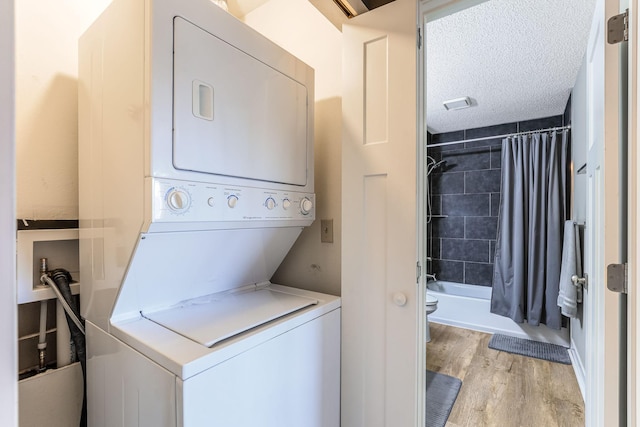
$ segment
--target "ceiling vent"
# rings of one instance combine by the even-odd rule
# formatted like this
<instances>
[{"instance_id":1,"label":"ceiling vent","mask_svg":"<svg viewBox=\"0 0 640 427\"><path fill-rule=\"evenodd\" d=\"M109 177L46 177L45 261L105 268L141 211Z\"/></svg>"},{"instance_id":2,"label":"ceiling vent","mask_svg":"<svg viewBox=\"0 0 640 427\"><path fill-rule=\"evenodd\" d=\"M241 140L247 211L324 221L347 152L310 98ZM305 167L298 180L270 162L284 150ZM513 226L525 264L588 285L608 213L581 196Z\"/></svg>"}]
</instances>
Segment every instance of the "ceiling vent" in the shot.
<instances>
[{"instance_id":1,"label":"ceiling vent","mask_svg":"<svg viewBox=\"0 0 640 427\"><path fill-rule=\"evenodd\" d=\"M358 13L351 5L347 0L333 0L340 10L347 18L351 18L357 15Z\"/></svg>"},{"instance_id":2,"label":"ceiling vent","mask_svg":"<svg viewBox=\"0 0 640 427\"><path fill-rule=\"evenodd\" d=\"M341 31L342 24L346 23L352 17L362 14L391 2L395 0L309 0L311 4L319 10L334 26Z\"/></svg>"},{"instance_id":3,"label":"ceiling vent","mask_svg":"<svg viewBox=\"0 0 640 427\"><path fill-rule=\"evenodd\" d=\"M458 98L450 100L443 102L443 104L446 110L457 110L467 108L472 106L471 99L468 97L461 97L463 98Z\"/></svg>"},{"instance_id":4,"label":"ceiling vent","mask_svg":"<svg viewBox=\"0 0 640 427\"><path fill-rule=\"evenodd\" d=\"M340 31L342 31L342 25L348 23L349 19L391 2L395 0L309 0L310 3L317 9Z\"/></svg>"},{"instance_id":5,"label":"ceiling vent","mask_svg":"<svg viewBox=\"0 0 640 427\"><path fill-rule=\"evenodd\" d=\"M369 11L392 2L394 0L361 0L367 8Z\"/></svg>"}]
</instances>

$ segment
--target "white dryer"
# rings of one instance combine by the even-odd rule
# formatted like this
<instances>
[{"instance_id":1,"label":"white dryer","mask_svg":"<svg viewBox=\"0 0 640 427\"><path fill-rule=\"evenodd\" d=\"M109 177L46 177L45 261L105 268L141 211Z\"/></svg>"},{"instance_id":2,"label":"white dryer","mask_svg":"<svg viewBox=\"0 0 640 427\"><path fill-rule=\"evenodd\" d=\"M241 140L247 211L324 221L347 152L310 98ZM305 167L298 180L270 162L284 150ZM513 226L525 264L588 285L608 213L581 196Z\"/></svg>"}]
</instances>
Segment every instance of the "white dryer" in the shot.
<instances>
[{"instance_id":1,"label":"white dryer","mask_svg":"<svg viewBox=\"0 0 640 427\"><path fill-rule=\"evenodd\" d=\"M115 0L79 40L79 125L81 312L87 323L87 381L89 425L94 426L339 426L340 387L340 301L338 297L272 284L269 280L305 226L315 220L315 197L313 193L313 70L207 0Z\"/></svg>"}]
</instances>

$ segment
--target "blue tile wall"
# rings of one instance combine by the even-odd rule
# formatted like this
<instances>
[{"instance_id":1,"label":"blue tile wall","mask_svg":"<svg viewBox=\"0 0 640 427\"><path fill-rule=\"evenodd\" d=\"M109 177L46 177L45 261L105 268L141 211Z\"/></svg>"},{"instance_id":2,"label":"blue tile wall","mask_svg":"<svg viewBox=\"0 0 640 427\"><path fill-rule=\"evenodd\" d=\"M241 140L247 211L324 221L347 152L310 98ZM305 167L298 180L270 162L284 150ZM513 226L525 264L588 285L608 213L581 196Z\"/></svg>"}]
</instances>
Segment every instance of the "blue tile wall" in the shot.
<instances>
[{"instance_id":1,"label":"blue tile wall","mask_svg":"<svg viewBox=\"0 0 640 427\"><path fill-rule=\"evenodd\" d=\"M497 225L498 217L468 217L464 217L464 221L465 229L464 238L469 239L482 239L495 240L497 233Z\"/></svg>"},{"instance_id":2,"label":"blue tile wall","mask_svg":"<svg viewBox=\"0 0 640 427\"><path fill-rule=\"evenodd\" d=\"M474 194L452 195L442 195L442 214L452 216L485 216L490 214L490 193L484 194Z\"/></svg>"},{"instance_id":3,"label":"blue tile wall","mask_svg":"<svg viewBox=\"0 0 640 427\"><path fill-rule=\"evenodd\" d=\"M501 169L501 161L502 163L501 154L502 154L501 149L495 149L491 151L490 160L491 169Z\"/></svg>"},{"instance_id":4,"label":"blue tile wall","mask_svg":"<svg viewBox=\"0 0 640 427\"><path fill-rule=\"evenodd\" d=\"M567 125L571 124L571 108L572 102L571 93L570 95L566 105L563 117L563 125Z\"/></svg>"},{"instance_id":5,"label":"blue tile wall","mask_svg":"<svg viewBox=\"0 0 640 427\"><path fill-rule=\"evenodd\" d=\"M432 227L434 236L438 236L440 238L453 238L462 239L465 237L464 232L465 228L464 223L464 217L458 216L451 216L453 217L441 218L434 218Z\"/></svg>"},{"instance_id":6,"label":"blue tile wall","mask_svg":"<svg viewBox=\"0 0 640 427\"><path fill-rule=\"evenodd\" d=\"M488 240L464 239L442 238L441 249L441 255L443 259L462 261L468 261L488 263L489 261L489 251L490 249Z\"/></svg>"},{"instance_id":7,"label":"blue tile wall","mask_svg":"<svg viewBox=\"0 0 640 427\"><path fill-rule=\"evenodd\" d=\"M500 194L499 192L497 193L492 193L491 195L490 204L491 202L490 211L490 215L496 217L500 216L499 215L500 201Z\"/></svg>"},{"instance_id":8,"label":"blue tile wall","mask_svg":"<svg viewBox=\"0 0 640 427\"><path fill-rule=\"evenodd\" d=\"M463 194L465 187L465 172L452 172L450 173L443 173L433 174L432 187L431 186L433 195L450 194Z\"/></svg>"},{"instance_id":9,"label":"blue tile wall","mask_svg":"<svg viewBox=\"0 0 640 427\"><path fill-rule=\"evenodd\" d=\"M501 184L501 169L488 169L490 170L469 171L465 173L464 182L464 194L474 194L490 192L491 193L500 192Z\"/></svg>"},{"instance_id":10,"label":"blue tile wall","mask_svg":"<svg viewBox=\"0 0 640 427\"><path fill-rule=\"evenodd\" d=\"M432 260L427 266L429 273L435 273L439 280L491 287L496 244L501 184L501 138L497 138L429 148L429 144L459 141L476 138L495 136L565 125L570 114L570 99L563 115L438 134L427 133L427 154L437 161L446 160L445 164L432 172L429 178L433 217L427 226L429 254Z\"/></svg>"},{"instance_id":11,"label":"blue tile wall","mask_svg":"<svg viewBox=\"0 0 640 427\"><path fill-rule=\"evenodd\" d=\"M518 125L518 122L502 124L480 128L465 130L465 139L469 139L509 134L514 133L519 131Z\"/></svg>"},{"instance_id":12,"label":"blue tile wall","mask_svg":"<svg viewBox=\"0 0 640 427\"><path fill-rule=\"evenodd\" d=\"M560 116L555 116L546 118L536 119L523 122L520 122L519 131L529 131L549 128L558 127L563 125L563 115L558 115Z\"/></svg>"},{"instance_id":13,"label":"blue tile wall","mask_svg":"<svg viewBox=\"0 0 640 427\"><path fill-rule=\"evenodd\" d=\"M478 285L487 286L492 286L493 264L467 262L464 266L464 274L467 279L471 282Z\"/></svg>"},{"instance_id":14,"label":"blue tile wall","mask_svg":"<svg viewBox=\"0 0 640 427\"><path fill-rule=\"evenodd\" d=\"M441 207L442 205L441 201L441 197L442 196L433 194L432 196L431 194L431 213L434 215L441 215L442 211Z\"/></svg>"},{"instance_id":15,"label":"blue tile wall","mask_svg":"<svg viewBox=\"0 0 640 427\"><path fill-rule=\"evenodd\" d=\"M434 271L438 272L437 275L438 280L448 281L453 282L459 283L463 283L464 279L464 262L450 261L443 260L439 259L435 259L432 263Z\"/></svg>"}]
</instances>

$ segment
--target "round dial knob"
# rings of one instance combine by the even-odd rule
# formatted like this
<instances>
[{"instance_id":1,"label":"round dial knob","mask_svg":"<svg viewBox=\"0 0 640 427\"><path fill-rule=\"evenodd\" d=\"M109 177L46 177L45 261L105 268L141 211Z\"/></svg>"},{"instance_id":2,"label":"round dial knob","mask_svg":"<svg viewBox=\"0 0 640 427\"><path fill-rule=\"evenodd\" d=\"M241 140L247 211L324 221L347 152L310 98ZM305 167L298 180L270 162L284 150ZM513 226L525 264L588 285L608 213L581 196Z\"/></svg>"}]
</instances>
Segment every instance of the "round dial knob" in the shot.
<instances>
[{"instance_id":1,"label":"round dial knob","mask_svg":"<svg viewBox=\"0 0 640 427\"><path fill-rule=\"evenodd\" d=\"M290 200L285 198L282 203L283 209L286 210L290 208L291 204Z\"/></svg>"},{"instance_id":2,"label":"round dial knob","mask_svg":"<svg viewBox=\"0 0 640 427\"><path fill-rule=\"evenodd\" d=\"M230 195L227 200L228 207L231 208L235 208L235 205L236 207L238 201L238 197L235 195Z\"/></svg>"},{"instance_id":3,"label":"round dial knob","mask_svg":"<svg viewBox=\"0 0 640 427\"><path fill-rule=\"evenodd\" d=\"M167 204L172 211L179 213L184 212L189 208L190 204L190 198L189 193L182 189L178 188L173 188L167 193L166 200Z\"/></svg>"},{"instance_id":4,"label":"round dial knob","mask_svg":"<svg viewBox=\"0 0 640 427\"><path fill-rule=\"evenodd\" d=\"M276 204L275 200L271 197L268 197L265 202L265 207L266 205L267 209L271 210L275 208Z\"/></svg>"},{"instance_id":5,"label":"round dial knob","mask_svg":"<svg viewBox=\"0 0 640 427\"><path fill-rule=\"evenodd\" d=\"M302 214L306 215L310 213L313 208L313 204L311 200L305 197L301 200L300 205L300 210Z\"/></svg>"}]
</instances>

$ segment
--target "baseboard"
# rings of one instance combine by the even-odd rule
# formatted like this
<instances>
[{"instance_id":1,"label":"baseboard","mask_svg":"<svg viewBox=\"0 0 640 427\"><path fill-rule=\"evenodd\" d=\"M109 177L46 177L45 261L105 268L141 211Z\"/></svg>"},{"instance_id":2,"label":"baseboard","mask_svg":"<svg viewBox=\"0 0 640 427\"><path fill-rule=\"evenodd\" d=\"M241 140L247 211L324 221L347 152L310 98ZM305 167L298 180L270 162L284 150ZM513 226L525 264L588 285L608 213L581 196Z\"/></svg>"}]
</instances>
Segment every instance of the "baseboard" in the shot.
<instances>
[{"instance_id":1,"label":"baseboard","mask_svg":"<svg viewBox=\"0 0 640 427\"><path fill-rule=\"evenodd\" d=\"M575 349L575 344L572 338L571 342L571 346L568 350L569 356L571 360L575 375L584 401L586 401L586 374L583 362L580 357L579 353Z\"/></svg>"}]
</instances>

